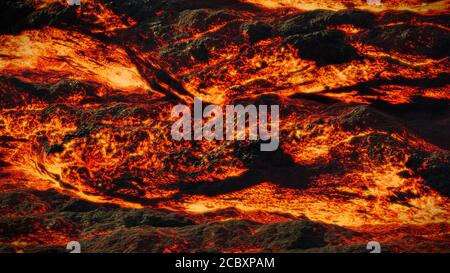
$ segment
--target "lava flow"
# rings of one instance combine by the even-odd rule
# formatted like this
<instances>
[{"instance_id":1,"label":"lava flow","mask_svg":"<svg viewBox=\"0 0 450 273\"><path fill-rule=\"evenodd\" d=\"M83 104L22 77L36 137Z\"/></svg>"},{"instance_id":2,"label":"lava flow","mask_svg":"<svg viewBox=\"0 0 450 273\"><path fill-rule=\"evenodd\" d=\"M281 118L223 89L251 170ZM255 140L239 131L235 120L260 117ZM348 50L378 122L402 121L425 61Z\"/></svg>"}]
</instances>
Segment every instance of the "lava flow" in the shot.
<instances>
[{"instance_id":1,"label":"lava flow","mask_svg":"<svg viewBox=\"0 0 450 273\"><path fill-rule=\"evenodd\" d=\"M302 252L366 252L366 242L378 240L386 252L447 252L450 248L450 83L449 64L450 26L448 1L401 1L205 0L199 1L177 0L133 1L81 0L81 6L69 6L66 1L50 0L1 2L0 41L0 252L63 252L68 241L80 241L87 252ZM228 105L280 105L280 148L272 152L261 152L259 140L176 141L171 137L172 107L181 104L192 106L194 96L201 98L205 104Z\"/></svg>"}]
</instances>

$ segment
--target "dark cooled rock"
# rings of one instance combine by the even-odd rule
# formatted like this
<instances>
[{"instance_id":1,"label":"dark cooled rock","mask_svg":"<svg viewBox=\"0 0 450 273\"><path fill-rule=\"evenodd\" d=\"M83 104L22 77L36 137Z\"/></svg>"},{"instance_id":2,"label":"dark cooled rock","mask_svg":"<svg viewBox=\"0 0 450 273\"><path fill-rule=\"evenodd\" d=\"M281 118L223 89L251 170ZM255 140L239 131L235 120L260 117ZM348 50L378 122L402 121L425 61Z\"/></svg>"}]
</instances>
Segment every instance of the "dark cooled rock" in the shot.
<instances>
[{"instance_id":1,"label":"dark cooled rock","mask_svg":"<svg viewBox=\"0 0 450 273\"><path fill-rule=\"evenodd\" d=\"M325 246L326 244L325 240L326 230L323 225L307 220L301 221L294 221L274 224L265 226L258 230L255 235L256 240L259 241L264 249L273 251L282 250L317 248Z\"/></svg>"},{"instance_id":2,"label":"dark cooled rock","mask_svg":"<svg viewBox=\"0 0 450 273\"><path fill-rule=\"evenodd\" d=\"M163 20L153 20L151 21L145 21L139 24L137 31L137 34L142 41L145 42L145 45L151 48L155 47L157 43L154 41L156 37L163 39L168 39L172 37L176 37L179 33L173 31L172 27Z\"/></svg>"},{"instance_id":3,"label":"dark cooled rock","mask_svg":"<svg viewBox=\"0 0 450 273\"><path fill-rule=\"evenodd\" d=\"M374 26L376 17L375 15L369 12L355 9L347 9L345 10L341 10L332 15L330 19L328 20L328 24L333 25L350 24L362 28L370 28Z\"/></svg>"},{"instance_id":4,"label":"dark cooled rock","mask_svg":"<svg viewBox=\"0 0 450 273\"><path fill-rule=\"evenodd\" d=\"M325 27L324 21L329 18L335 13L333 11L321 10L315 10L308 12L302 13L296 16L278 24L277 29L282 36L287 36L311 32L321 30Z\"/></svg>"},{"instance_id":5,"label":"dark cooled rock","mask_svg":"<svg viewBox=\"0 0 450 273\"><path fill-rule=\"evenodd\" d=\"M96 237L83 241L82 244L87 252L136 252L140 253L145 252L163 252L170 249L173 252L211 252L215 252L229 249L230 250L241 246L245 247L249 242L249 238L251 231L257 224L247 221L233 220L231 221L219 222L182 227L174 229L165 228L139 227L124 229L120 229L110 234Z\"/></svg>"},{"instance_id":6,"label":"dark cooled rock","mask_svg":"<svg viewBox=\"0 0 450 273\"><path fill-rule=\"evenodd\" d=\"M138 20L144 20L156 15L157 12L162 11L166 13L177 13L182 11L202 9L223 9L232 7L239 10L254 10L258 9L254 5L238 0L204 1L206 0L133 0L121 1L105 0L115 11L121 14L126 14Z\"/></svg>"},{"instance_id":7,"label":"dark cooled rock","mask_svg":"<svg viewBox=\"0 0 450 273\"><path fill-rule=\"evenodd\" d=\"M65 79L52 84L30 84L13 77L4 76L0 76L0 106L20 106L35 101L50 103L66 103L68 99L73 96L77 96L85 102L98 99L97 91L101 90L109 92L110 88L94 82L88 82L70 79Z\"/></svg>"},{"instance_id":8,"label":"dark cooled rock","mask_svg":"<svg viewBox=\"0 0 450 273\"><path fill-rule=\"evenodd\" d=\"M419 26L407 24L402 24L398 25L378 27L373 29L364 36L363 39L366 43L375 45L390 51L396 51L408 54L422 55L434 58L441 58L449 56L450 52L450 32L441 28L433 26Z\"/></svg>"},{"instance_id":9,"label":"dark cooled rock","mask_svg":"<svg viewBox=\"0 0 450 273\"><path fill-rule=\"evenodd\" d=\"M196 224L191 220L178 214L168 212L153 210L133 210L126 213L123 219L126 226L137 226L144 225L158 227L178 227L191 225Z\"/></svg>"},{"instance_id":10,"label":"dark cooled rock","mask_svg":"<svg viewBox=\"0 0 450 273\"><path fill-rule=\"evenodd\" d=\"M450 154L442 152L436 152L429 154L422 152L418 152L413 154L412 154L406 163L406 166L413 170L416 174L422 177L429 186L436 190L440 193L450 198Z\"/></svg>"},{"instance_id":11,"label":"dark cooled rock","mask_svg":"<svg viewBox=\"0 0 450 273\"><path fill-rule=\"evenodd\" d=\"M33 98L42 98L45 96L45 92L43 92L37 88L32 84L24 82L16 78L5 76L0 76L0 107L8 107L21 106L25 105L30 102Z\"/></svg>"},{"instance_id":12,"label":"dark cooled rock","mask_svg":"<svg viewBox=\"0 0 450 273\"><path fill-rule=\"evenodd\" d=\"M186 30L190 29L194 29L200 31L205 31L211 28L211 26L218 24L222 24L230 21L237 18L237 16L227 11L221 10L209 10L202 9L198 10L187 10L179 13L179 24L182 29Z\"/></svg>"},{"instance_id":13,"label":"dark cooled rock","mask_svg":"<svg viewBox=\"0 0 450 273\"><path fill-rule=\"evenodd\" d=\"M254 22L250 23L244 23L241 27L241 31L245 34L243 35L247 36L250 43L254 43L271 37L272 35L272 30L271 26L258 22Z\"/></svg>"},{"instance_id":14,"label":"dark cooled rock","mask_svg":"<svg viewBox=\"0 0 450 273\"><path fill-rule=\"evenodd\" d=\"M372 13L349 9L336 12L325 10L316 10L302 13L296 16L278 24L278 31L283 36L288 36L296 34L308 33L323 30L328 26L346 24L351 24L358 27L367 28L373 26L375 17Z\"/></svg>"},{"instance_id":15,"label":"dark cooled rock","mask_svg":"<svg viewBox=\"0 0 450 273\"><path fill-rule=\"evenodd\" d=\"M198 61L207 61L209 57L209 53L206 45L203 41L199 40L196 40L189 46L187 50L189 51L194 58Z\"/></svg>"},{"instance_id":16,"label":"dark cooled rock","mask_svg":"<svg viewBox=\"0 0 450 273\"><path fill-rule=\"evenodd\" d=\"M124 227L150 226L157 227L180 227L194 224L193 221L181 215L163 210L149 209L123 209L118 207L114 207L110 205L100 205L96 210L77 211L63 211L64 217L80 225L83 229L86 232Z\"/></svg>"},{"instance_id":17,"label":"dark cooled rock","mask_svg":"<svg viewBox=\"0 0 450 273\"><path fill-rule=\"evenodd\" d=\"M0 244L0 253L15 253L17 252L17 248L15 246L9 245L4 245Z\"/></svg>"},{"instance_id":18,"label":"dark cooled rock","mask_svg":"<svg viewBox=\"0 0 450 273\"><path fill-rule=\"evenodd\" d=\"M323 252L330 250L329 241L335 241L343 238L348 238L356 234L352 231L325 224L315 223L309 220L300 220L274 224L262 225L250 221L238 220L232 220L221 222L216 222L176 228L176 229L144 227L137 227L126 229L122 228L112 233L88 239L82 242L86 252L161 252L168 250L175 252L216 252L257 249L266 252L302 252L306 251ZM346 247L344 251L350 249L354 252L366 252L363 246L352 245ZM338 252L340 248L331 246L331 250ZM340 235L335 237L328 232Z\"/></svg>"},{"instance_id":19,"label":"dark cooled rock","mask_svg":"<svg viewBox=\"0 0 450 273\"><path fill-rule=\"evenodd\" d=\"M209 53L208 44L214 44L218 41L216 39L208 37L201 37L192 41L174 44L164 48L158 53L165 58L173 59L177 62L181 61L182 62L189 62L193 60L200 62L206 62L209 58Z\"/></svg>"},{"instance_id":20,"label":"dark cooled rock","mask_svg":"<svg viewBox=\"0 0 450 273\"><path fill-rule=\"evenodd\" d=\"M372 128L378 130L382 130L388 132L396 132L403 129L400 124L395 118L373 108L373 107L366 105L361 105L354 108L338 116L334 122L336 126L338 126L345 131L351 131L355 132L361 130L367 130L367 128Z\"/></svg>"},{"instance_id":21,"label":"dark cooled rock","mask_svg":"<svg viewBox=\"0 0 450 273\"><path fill-rule=\"evenodd\" d=\"M2 1L0 4L0 33L16 33L23 29L31 29L46 25L52 25L61 22L75 22L76 13L74 8L64 6L59 3L51 3L48 8L36 10L34 7L36 1L32 0L20 0L18 1Z\"/></svg>"},{"instance_id":22,"label":"dark cooled rock","mask_svg":"<svg viewBox=\"0 0 450 273\"><path fill-rule=\"evenodd\" d=\"M313 60L319 65L333 64L347 62L358 57L357 51L350 45L346 41L345 33L337 30L324 30L306 34L301 34L290 36L285 40L298 49L299 57L306 59Z\"/></svg>"},{"instance_id":23,"label":"dark cooled rock","mask_svg":"<svg viewBox=\"0 0 450 273\"><path fill-rule=\"evenodd\" d=\"M66 79L58 82L54 84L44 88L48 89L48 93L47 100L51 102L64 102L70 96L77 95L84 98L84 100L88 100L93 99L97 97L96 92L104 87L99 84L94 82L85 82L77 80L70 79Z\"/></svg>"},{"instance_id":24,"label":"dark cooled rock","mask_svg":"<svg viewBox=\"0 0 450 273\"><path fill-rule=\"evenodd\" d=\"M125 209L113 204L98 204L83 200L68 197L52 191L14 191L12 192L0 193L0 241L5 242L11 239L38 234L44 231L51 235L61 232L72 238L79 238L92 233L122 228L143 227L183 227L195 224L191 219L176 213L158 209ZM37 251L41 252L54 251L53 247L47 250L42 249L42 243L36 240L27 248L27 252ZM4 247L0 245L0 252L8 252L15 249L8 248L5 243Z\"/></svg>"},{"instance_id":25,"label":"dark cooled rock","mask_svg":"<svg viewBox=\"0 0 450 273\"><path fill-rule=\"evenodd\" d=\"M70 236L76 235L76 227L74 223L58 215L45 214L43 215L37 215L20 217L12 218L6 218L0 217L0 241L4 242L14 238L19 238L33 234L37 234L40 232L45 231L50 234L60 232L64 229L64 233Z\"/></svg>"},{"instance_id":26,"label":"dark cooled rock","mask_svg":"<svg viewBox=\"0 0 450 273\"><path fill-rule=\"evenodd\" d=\"M25 1L4 1L0 2L0 28L2 33L12 32L16 24L21 20L26 17L34 11L33 4L34 6L34 0L27 0Z\"/></svg>"},{"instance_id":27,"label":"dark cooled rock","mask_svg":"<svg viewBox=\"0 0 450 273\"><path fill-rule=\"evenodd\" d=\"M26 247L24 252L29 253L67 253L71 251L69 250L67 250L65 244L64 246L48 245L38 245L40 246L36 246ZM1 249L0 252L1 254Z\"/></svg>"},{"instance_id":28,"label":"dark cooled rock","mask_svg":"<svg viewBox=\"0 0 450 273\"><path fill-rule=\"evenodd\" d=\"M43 201L38 198L33 194L21 191L14 191L10 192L4 192L0 193L0 214L4 215L8 213L12 213L18 215L30 215L34 213L39 212L45 211L49 208L47 204Z\"/></svg>"},{"instance_id":29,"label":"dark cooled rock","mask_svg":"<svg viewBox=\"0 0 450 273\"><path fill-rule=\"evenodd\" d=\"M66 116L70 116L75 115L76 112L77 114L77 110L74 108L64 104L56 104L45 108L40 114L40 116L43 121L47 121L58 115Z\"/></svg>"},{"instance_id":30,"label":"dark cooled rock","mask_svg":"<svg viewBox=\"0 0 450 273\"><path fill-rule=\"evenodd\" d=\"M261 151L261 145L265 142L261 141L252 141L248 143L244 142L237 142L234 146L234 155L245 163L248 167L258 167L266 168L269 166L283 166L287 165L292 164L292 160L280 149L273 151Z\"/></svg>"},{"instance_id":31,"label":"dark cooled rock","mask_svg":"<svg viewBox=\"0 0 450 273\"><path fill-rule=\"evenodd\" d=\"M66 203L62 209L62 211L75 212L86 212L95 210L99 208L99 205L84 200L78 199L73 199Z\"/></svg>"},{"instance_id":32,"label":"dark cooled rock","mask_svg":"<svg viewBox=\"0 0 450 273\"><path fill-rule=\"evenodd\" d=\"M343 156L344 160L343 164L347 167L353 163L347 163L344 161L349 160L352 162L361 162L364 156L364 160L370 160L375 164L386 164L393 161L403 161L405 158L405 151L406 147L405 143L398 140L391 135L384 133L373 132L366 135L360 136L354 136L349 143L351 145L349 149L344 152ZM331 148L334 157L339 157L338 155L342 153L338 148ZM361 150L366 151L365 154L361 154ZM358 163L354 164L355 168L358 164Z\"/></svg>"},{"instance_id":33,"label":"dark cooled rock","mask_svg":"<svg viewBox=\"0 0 450 273\"><path fill-rule=\"evenodd\" d=\"M161 5L165 1L142 0L128 0L126 1L104 1L111 3L111 7L119 14L125 14L139 21L146 20L156 15L156 12L162 8L157 5Z\"/></svg>"}]
</instances>

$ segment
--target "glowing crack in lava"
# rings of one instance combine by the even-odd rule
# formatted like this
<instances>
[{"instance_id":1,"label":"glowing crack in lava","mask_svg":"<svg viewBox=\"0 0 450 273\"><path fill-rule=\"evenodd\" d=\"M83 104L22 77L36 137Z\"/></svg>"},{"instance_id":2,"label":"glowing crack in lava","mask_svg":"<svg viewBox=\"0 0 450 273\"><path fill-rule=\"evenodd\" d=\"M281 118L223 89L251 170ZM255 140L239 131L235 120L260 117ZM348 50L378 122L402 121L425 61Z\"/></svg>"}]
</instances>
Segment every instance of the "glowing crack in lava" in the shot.
<instances>
[{"instance_id":1,"label":"glowing crack in lava","mask_svg":"<svg viewBox=\"0 0 450 273\"><path fill-rule=\"evenodd\" d=\"M246 0L246 1L267 7L268 8L294 8L302 10L308 10L325 9L338 10L350 8L357 8L375 11L392 10L399 10L412 11L422 13L440 13L445 11L449 4L448 0L440 1L431 1L431 3L426 1L408 0L403 1L391 0L370 0L348 1L338 1L326 0L322 1L304 0Z\"/></svg>"},{"instance_id":2,"label":"glowing crack in lava","mask_svg":"<svg viewBox=\"0 0 450 273\"><path fill-rule=\"evenodd\" d=\"M16 5L6 2L1 8L7 19L0 29L0 250L17 252L40 251L42 246L58 249L71 240L81 240L87 251L132 252L221 251L225 252L286 251L325 248L329 251L365 251L365 243L375 239L393 252L414 251L436 252L449 250L450 139L449 40L448 1L381 1L381 5L373 6L364 1L285 1L281 0L241 1L108 1L83 1L81 6L70 7L63 1L21 1ZM280 105L280 148L273 152L260 152L258 141L174 141L171 137L171 109L178 104L192 105L194 96L216 105ZM309 238L293 238L299 244L281 243L277 237L303 233ZM124 239L128 234L134 234L132 243Z\"/></svg>"}]
</instances>

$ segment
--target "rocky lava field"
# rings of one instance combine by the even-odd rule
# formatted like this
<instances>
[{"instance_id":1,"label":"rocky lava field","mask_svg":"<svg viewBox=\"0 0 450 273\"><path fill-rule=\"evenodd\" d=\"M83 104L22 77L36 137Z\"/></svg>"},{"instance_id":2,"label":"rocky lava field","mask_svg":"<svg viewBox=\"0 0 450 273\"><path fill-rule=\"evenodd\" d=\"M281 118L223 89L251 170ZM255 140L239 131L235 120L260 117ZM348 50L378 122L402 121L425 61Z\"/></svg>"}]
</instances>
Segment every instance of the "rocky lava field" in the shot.
<instances>
[{"instance_id":1,"label":"rocky lava field","mask_svg":"<svg viewBox=\"0 0 450 273\"><path fill-rule=\"evenodd\" d=\"M448 252L450 248L450 85L449 62L450 28L449 1L382 0L380 5L370 5L366 1L252 0L135 0L126 1L81 0L81 6L69 6L65 1L47 0L0 1L0 252L65 252L68 241L80 241L82 252L366 252L368 241L380 241L383 252ZM194 97L202 98L205 104L280 105L280 147L275 152L260 152L258 141L176 141L171 138L171 109L178 104L192 105Z\"/></svg>"}]
</instances>

